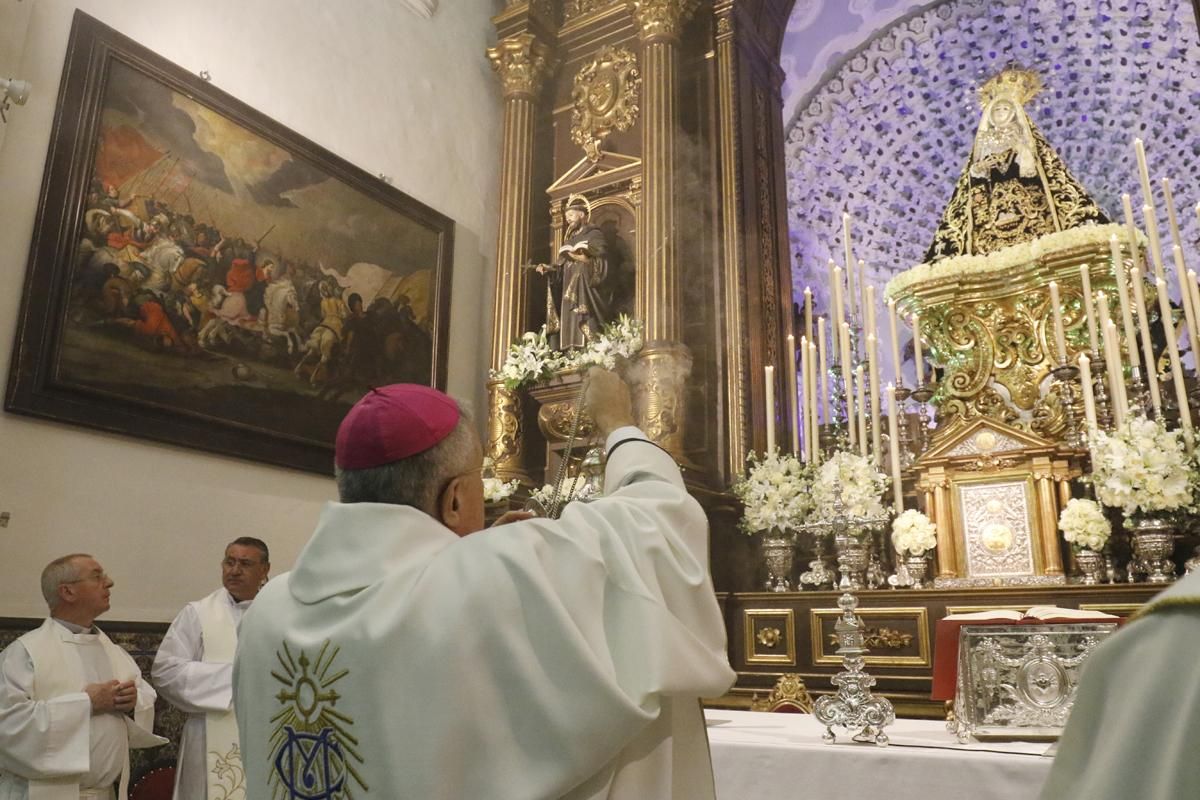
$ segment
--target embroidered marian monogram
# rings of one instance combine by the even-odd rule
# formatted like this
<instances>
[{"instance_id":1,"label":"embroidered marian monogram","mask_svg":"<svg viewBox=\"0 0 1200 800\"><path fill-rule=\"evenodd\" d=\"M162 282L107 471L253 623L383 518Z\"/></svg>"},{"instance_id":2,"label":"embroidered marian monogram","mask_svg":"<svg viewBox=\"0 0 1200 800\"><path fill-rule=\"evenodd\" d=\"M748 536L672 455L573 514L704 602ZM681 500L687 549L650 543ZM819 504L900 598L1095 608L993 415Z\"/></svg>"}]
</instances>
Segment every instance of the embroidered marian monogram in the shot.
<instances>
[{"instance_id":1,"label":"embroidered marian monogram","mask_svg":"<svg viewBox=\"0 0 1200 800\"><path fill-rule=\"evenodd\" d=\"M366 792L367 788L353 763L363 764L363 760L353 747L358 741L347 732L354 720L334 709L341 696L331 686L348 674L348 670L330 671L340 650L327 641L322 646L313 663L302 649L295 659L285 641L276 656L283 673L272 671L270 675L284 686L276 697L283 707L271 720L277 724L271 736L273 769L271 773L272 797L282 800L352 800L350 779Z\"/></svg>"}]
</instances>

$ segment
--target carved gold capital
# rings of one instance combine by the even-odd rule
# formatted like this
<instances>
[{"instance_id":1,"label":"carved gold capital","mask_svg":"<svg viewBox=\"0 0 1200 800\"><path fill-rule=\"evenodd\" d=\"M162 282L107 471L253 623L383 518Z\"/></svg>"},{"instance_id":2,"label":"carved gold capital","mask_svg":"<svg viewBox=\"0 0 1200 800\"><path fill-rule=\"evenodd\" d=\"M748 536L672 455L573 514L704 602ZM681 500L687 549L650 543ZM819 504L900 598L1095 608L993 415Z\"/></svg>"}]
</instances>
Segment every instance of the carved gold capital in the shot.
<instances>
[{"instance_id":1,"label":"carved gold capital","mask_svg":"<svg viewBox=\"0 0 1200 800\"><path fill-rule=\"evenodd\" d=\"M520 33L503 39L494 47L488 49L487 54L494 70L499 74L505 98L522 97L534 97L539 93L550 71L550 48L531 33Z\"/></svg>"},{"instance_id":2,"label":"carved gold capital","mask_svg":"<svg viewBox=\"0 0 1200 800\"><path fill-rule=\"evenodd\" d=\"M627 5L639 28L640 36L643 41L665 40L676 41L680 38L681 31L684 24L699 5L699 0L627 0Z\"/></svg>"}]
</instances>

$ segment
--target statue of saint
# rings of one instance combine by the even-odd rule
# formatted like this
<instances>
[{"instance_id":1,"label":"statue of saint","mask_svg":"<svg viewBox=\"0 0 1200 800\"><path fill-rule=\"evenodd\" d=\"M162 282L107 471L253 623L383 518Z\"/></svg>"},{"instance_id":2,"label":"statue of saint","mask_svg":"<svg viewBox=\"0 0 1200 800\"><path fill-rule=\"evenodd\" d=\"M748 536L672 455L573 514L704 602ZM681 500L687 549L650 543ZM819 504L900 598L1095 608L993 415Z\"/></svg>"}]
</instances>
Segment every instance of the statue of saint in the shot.
<instances>
[{"instance_id":1,"label":"statue of saint","mask_svg":"<svg viewBox=\"0 0 1200 800\"><path fill-rule=\"evenodd\" d=\"M604 230L590 222L590 202L582 195L570 195L565 207L566 230L554 264L536 266L538 273L550 275L550 285L547 289L547 330L552 333L557 330L559 337L558 347L563 350L585 346L610 320L610 301L606 283L608 276L607 242ZM555 289L558 296L556 310Z\"/></svg>"}]
</instances>

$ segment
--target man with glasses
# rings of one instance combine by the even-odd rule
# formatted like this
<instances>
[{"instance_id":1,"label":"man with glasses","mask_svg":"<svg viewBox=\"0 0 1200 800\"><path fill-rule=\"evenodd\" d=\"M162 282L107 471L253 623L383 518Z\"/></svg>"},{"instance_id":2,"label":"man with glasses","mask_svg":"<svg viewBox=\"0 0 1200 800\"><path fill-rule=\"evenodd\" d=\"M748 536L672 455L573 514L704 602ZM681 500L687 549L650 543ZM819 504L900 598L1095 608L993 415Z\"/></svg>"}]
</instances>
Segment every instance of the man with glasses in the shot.
<instances>
[{"instance_id":1,"label":"man with glasses","mask_svg":"<svg viewBox=\"0 0 1200 800\"><path fill-rule=\"evenodd\" d=\"M237 641L237 627L244 613L266 582L270 567L268 546L260 539L240 536L227 546L221 566L223 587L204 598L186 605L173 621L161 643L151 671L151 679L164 698L188 715L181 737L174 787L174 800L200 800L225 796L231 782L240 782L241 768L236 722L232 705L232 670Z\"/></svg>"},{"instance_id":2,"label":"man with glasses","mask_svg":"<svg viewBox=\"0 0 1200 800\"><path fill-rule=\"evenodd\" d=\"M700 697L720 696L734 680L726 656L725 630L708 573L706 515L686 490L677 464L634 426L629 391L614 373L593 369L584 404L608 450L604 497L567 506L558 521L511 514L502 526L483 529L482 447L474 425L455 400L426 386L396 385L371 390L349 411L336 436L335 461L340 502L327 504L293 571L269 583L243 619L233 684L249 796L526 800L602 798L712 800L713 784Z\"/></svg>"},{"instance_id":3,"label":"man with glasses","mask_svg":"<svg viewBox=\"0 0 1200 800\"><path fill-rule=\"evenodd\" d=\"M112 799L119 781L119 798L125 799L129 775L129 748L160 746L168 740L152 734L156 693L142 678L137 664L94 625L95 618L109 610L113 581L91 555L71 554L52 561L42 572L41 589L51 614L39 628L22 636L0 654L0 799L21 800L31 797L47 800Z\"/></svg>"}]
</instances>

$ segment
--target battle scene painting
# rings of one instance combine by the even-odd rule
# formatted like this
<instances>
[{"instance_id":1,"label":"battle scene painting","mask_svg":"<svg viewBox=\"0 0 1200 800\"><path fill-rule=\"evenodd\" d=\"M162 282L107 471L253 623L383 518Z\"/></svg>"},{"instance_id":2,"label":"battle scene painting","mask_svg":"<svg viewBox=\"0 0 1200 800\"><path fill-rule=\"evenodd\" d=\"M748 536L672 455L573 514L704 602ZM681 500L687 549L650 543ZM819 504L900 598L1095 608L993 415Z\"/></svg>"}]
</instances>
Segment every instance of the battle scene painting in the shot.
<instances>
[{"instance_id":1,"label":"battle scene painting","mask_svg":"<svg viewBox=\"0 0 1200 800\"><path fill-rule=\"evenodd\" d=\"M125 417L139 408L184 436L128 429L124 431L235 452L239 435L247 436L246 456L260 457L252 443L268 437L328 451L341 417L371 387L397 382L443 385L452 221L269 121L246 119L257 114L208 86L194 92L195 79L185 73L172 80L120 55L130 46L110 49L105 81L94 93L93 125L81 122L74 142L52 141L47 185L55 184L55 147L73 146L77 158L55 251L49 255L52 231L40 230L29 279L35 287L52 270L58 290L46 291L47 318L57 317L57 329L43 330L42 389L113 402ZM224 429L223 447L189 439L208 424ZM103 29L113 43L125 39L79 14L72 40L84 29ZM70 100L73 47L60 99L60 111ZM9 406L22 376L18 357L10 381ZM285 447L265 459L289 463ZM106 427L101 419L72 420Z\"/></svg>"}]
</instances>

